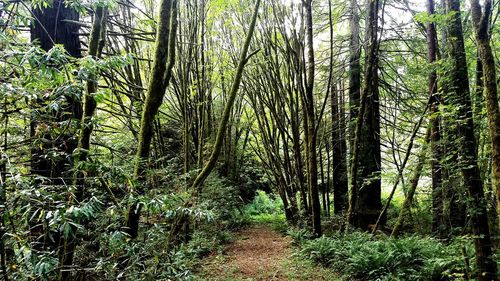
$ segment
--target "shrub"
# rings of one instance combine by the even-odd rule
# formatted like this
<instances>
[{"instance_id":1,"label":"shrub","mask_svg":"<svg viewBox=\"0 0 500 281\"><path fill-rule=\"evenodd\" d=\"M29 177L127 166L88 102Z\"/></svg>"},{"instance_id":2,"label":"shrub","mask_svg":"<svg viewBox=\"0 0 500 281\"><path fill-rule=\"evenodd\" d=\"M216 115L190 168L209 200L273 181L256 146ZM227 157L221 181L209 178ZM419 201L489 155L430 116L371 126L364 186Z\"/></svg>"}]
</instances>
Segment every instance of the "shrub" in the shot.
<instances>
[{"instance_id":1,"label":"shrub","mask_svg":"<svg viewBox=\"0 0 500 281\"><path fill-rule=\"evenodd\" d=\"M352 278L359 278L363 280L427 280L431 281L438 280L462 280L464 269L463 257L460 250L464 243L460 240L449 245L445 245L431 238L425 238L414 236L398 239L373 238L367 233L357 232L345 235L335 235L331 237L324 237L304 242L298 253L321 265L330 267ZM470 249L467 253L474 253ZM466 244L470 247L470 243Z\"/></svg>"},{"instance_id":2,"label":"shrub","mask_svg":"<svg viewBox=\"0 0 500 281\"><path fill-rule=\"evenodd\" d=\"M257 194L252 202L245 207L245 213L251 216L266 214L272 215L277 214L283 214L283 202L278 198L274 199L270 197L264 191L258 190Z\"/></svg>"},{"instance_id":3,"label":"shrub","mask_svg":"<svg viewBox=\"0 0 500 281\"><path fill-rule=\"evenodd\" d=\"M308 230L304 228L292 227L287 230L287 235L289 235L293 240L295 245L302 245L314 237L312 233Z\"/></svg>"}]
</instances>

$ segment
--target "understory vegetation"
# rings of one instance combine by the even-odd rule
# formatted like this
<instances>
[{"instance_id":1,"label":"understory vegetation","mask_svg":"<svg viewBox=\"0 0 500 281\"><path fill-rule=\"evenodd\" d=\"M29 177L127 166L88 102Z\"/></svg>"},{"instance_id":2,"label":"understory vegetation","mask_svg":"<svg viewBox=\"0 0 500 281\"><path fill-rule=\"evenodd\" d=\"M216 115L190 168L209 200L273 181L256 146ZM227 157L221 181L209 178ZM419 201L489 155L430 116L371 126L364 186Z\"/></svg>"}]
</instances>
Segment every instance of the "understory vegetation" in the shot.
<instances>
[{"instance_id":1,"label":"understory vegetation","mask_svg":"<svg viewBox=\"0 0 500 281\"><path fill-rule=\"evenodd\" d=\"M430 237L410 236L395 240L382 236L373 237L369 234L361 232L355 232L347 234L337 234L323 237L312 240L304 240L304 233L290 232L300 247L299 254L317 263L330 268L342 274L346 280L423 280L466 280L471 271L470 264L474 263L472 242L464 238L445 244Z\"/></svg>"}]
</instances>

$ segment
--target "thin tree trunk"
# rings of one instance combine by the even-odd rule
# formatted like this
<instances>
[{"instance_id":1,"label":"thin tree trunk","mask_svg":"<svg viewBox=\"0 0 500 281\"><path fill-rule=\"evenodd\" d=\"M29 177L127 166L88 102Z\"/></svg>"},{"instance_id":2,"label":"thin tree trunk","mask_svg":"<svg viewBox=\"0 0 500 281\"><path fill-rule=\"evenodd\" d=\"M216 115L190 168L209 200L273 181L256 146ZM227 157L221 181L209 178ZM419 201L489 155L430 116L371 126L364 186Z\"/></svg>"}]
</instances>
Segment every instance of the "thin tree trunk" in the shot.
<instances>
[{"instance_id":1,"label":"thin tree trunk","mask_svg":"<svg viewBox=\"0 0 500 281\"><path fill-rule=\"evenodd\" d=\"M318 237L321 236L321 209L319 197L317 178L318 174L317 167L317 157L316 146L317 134L315 129L316 127L316 119L314 98L313 91L314 83L315 65L313 43L313 30L312 7L312 0L305 0L303 1L305 12L305 26L306 48L306 66L305 101L308 125L306 133L308 137L307 145L308 157L308 176L309 194L311 199L312 221L313 231L314 235Z\"/></svg>"},{"instance_id":2,"label":"thin tree trunk","mask_svg":"<svg viewBox=\"0 0 500 281\"><path fill-rule=\"evenodd\" d=\"M76 198L79 201L83 200L84 196L84 174L78 167L78 163L87 161L90 147L90 139L93 129L92 119L94 115L97 105L96 101L94 99L93 94L97 91L98 83L97 84L98 77L94 76L89 78L86 85L86 91L83 98L83 114L81 122L80 133L78 144L77 152L75 155L75 167L77 170L74 181L77 187ZM105 44L107 13L107 7L97 6L94 18L93 25L89 41L88 54L96 59L100 57Z\"/></svg>"},{"instance_id":3,"label":"thin tree trunk","mask_svg":"<svg viewBox=\"0 0 500 281\"><path fill-rule=\"evenodd\" d=\"M3 117L5 121L3 139L3 143L0 156L2 160L0 164L0 268L4 281L9 281L7 270L7 256L6 249L5 238L6 230L5 232L7 214L6 213L7 210L6 205L6 182L7 164L5 160L7 151L8 139L8 126L9 120L7 110L7 102L5 96L4 103L4 110Z\"/></svg>"},{"instance_id":4,"label":"thin tree trunk","mask_svg":"<svg viewBox=\"0 0 500 281\"><path fill-rule=\"evenodd\" d=\"M426 158L427 146L430 139L431 130L430 127L427 131L425 139L425 143L420 152L418 156L417 163L414 169L413 174L410 180L410 186L398 216L397 220L391 233L391 238L395 238L397 236L404 224L404 221L410 212L411 207L418 183L422 173Z\"/></svg>"},{"instance_id":5,"label":"thin tree trunk","mask_svg":"<svg viewBox=\"0 0 500 281\"><path fill-rule=\"evenodd\" d=\"M350 133L349 142L351 151L353 151L354 145L356 122L359 113L361 86L361 67L360 62L361 52L360 43L359 18L357 0L350 0L350 14L351 12L349 23L350 33L349 50L350 48L349 63L349 97L350 119L349 131Z\"/></svg>"},{"instance_id":6,"label":"thin tree trunk","mask_svg":"<svg viewBox=\"0 0 500 281\"><path fill-rule=\"evenodd\" d=\"M400 166L398 173L394 182L393 187L386 201L386 203L379 216L373 228L372 233L373 235L377 230L380 223L385 216L394 195L397 187L399 183L402 179L404 170L411 153L414 143L414 141L419 131L421 125L427 112L429 105L428 103L422 115L418 121L415 125L411 136L409 142L403 161Z\"/></svg>"},{"instance_id":7,"label":"thin tree trunk","mask_svg":"<svg viewBox=\"0 0 500 281\"><path fill-rule=\"evenodd\" d=\"M78 203L85 199L85 174L77 164L87 161L90 147L90 140L93 129L92 120L97 105L93 95L97 90L98 84L98 77L93 75L86 84L86 91L83 98L83 113L81 122L80 133L77 150L75 154L75 171L73 181L76 186L75 196ZM97 59L100 57L105 44L107 13L107 7L99 6L96 7L93 24L89 40L88 55ZM61 276L61 280L71 280L71 271L64 267L71 267L73 263L75 246L77 242L75 237L67 237L62 239L63 248L60 254L60 262L62 266Z\"/></svg>"}]
</instances>

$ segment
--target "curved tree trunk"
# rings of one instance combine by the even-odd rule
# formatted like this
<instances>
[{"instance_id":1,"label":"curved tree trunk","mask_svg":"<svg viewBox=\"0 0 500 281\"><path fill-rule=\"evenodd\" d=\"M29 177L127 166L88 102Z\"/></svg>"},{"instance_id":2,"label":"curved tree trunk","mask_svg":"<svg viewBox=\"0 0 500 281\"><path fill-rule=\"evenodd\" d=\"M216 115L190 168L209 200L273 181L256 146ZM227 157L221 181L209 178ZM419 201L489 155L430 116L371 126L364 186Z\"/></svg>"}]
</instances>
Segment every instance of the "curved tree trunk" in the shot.
<instances>
[{"instance_id":1,"label":"curved tree trunk","mask_svg":"<svg viewBox=\"0 0 500 281\"><path fill-rule=\"evenodd\" d=\"M162 0L160 4L158 25L156 35L154 59L151 76L142 113L138 147L136 157L136 163L134 175L138 181L137 190L137 194L143 194L146 182L146 172L147 166L153 134L154 120L161 104L171 77L172 70L175 59L175 45L177 21L177 0ZM133 238L137 237L138 231L140 214L142 205L137 202L129 207L127 222L127 232Z\"/></svg>"}]
</instances>

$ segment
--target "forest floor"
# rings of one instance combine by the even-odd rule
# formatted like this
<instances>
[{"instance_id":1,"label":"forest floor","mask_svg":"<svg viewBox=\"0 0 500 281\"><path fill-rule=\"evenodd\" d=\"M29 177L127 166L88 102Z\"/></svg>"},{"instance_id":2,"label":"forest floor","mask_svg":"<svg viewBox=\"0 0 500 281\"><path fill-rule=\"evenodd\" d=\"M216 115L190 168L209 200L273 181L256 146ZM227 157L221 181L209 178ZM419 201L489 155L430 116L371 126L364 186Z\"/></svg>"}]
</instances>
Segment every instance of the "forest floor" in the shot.
<instances>
[{"instance_id":1,"label":"forest floor","mask_svg":"<svg viewBox=\"0 0 500 281\"><path fill-rule=\"evenodd\" d=\"M205 280L221 280L228 281L253 280L257 281L284 280L340 280L335 274L327 269L316 266L312 264L308 261L300 260L293 255L292 243L292 239L277 232L267 225L253 225L236 233L236 237L233 242L227 245L222 253L215 253L207 258L204 262L201 270L200 275Z\"/></svg>"}]
</instances>

